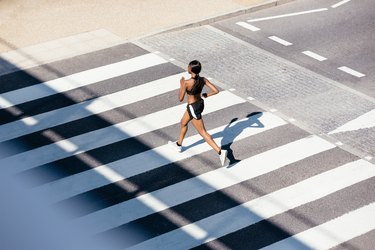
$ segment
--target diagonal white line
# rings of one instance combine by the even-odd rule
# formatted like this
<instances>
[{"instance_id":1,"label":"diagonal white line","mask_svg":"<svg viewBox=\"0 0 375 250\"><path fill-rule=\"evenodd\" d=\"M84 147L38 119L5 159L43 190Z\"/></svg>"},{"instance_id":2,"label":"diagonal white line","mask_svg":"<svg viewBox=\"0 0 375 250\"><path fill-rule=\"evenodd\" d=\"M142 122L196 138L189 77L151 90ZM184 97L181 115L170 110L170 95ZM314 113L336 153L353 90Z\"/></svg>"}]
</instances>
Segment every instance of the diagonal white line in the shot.
<instances>
[{"instance_id":1,"label":"diagonal white line","mask_svg":"<svg viewBox=\"0 0 375 250\"><path fill-rule=\"evenodd\" d=\"M255 22L269 20L281 18L294 16L308 14L319 12L325 11L329 10L326 8L322 8L320 9L316 9L308 11L298 12L287 14L274 16L261 18L253 19L248 20L248 22Z\"/></svg>"},{"instance_id":2,"label":"diagonal white line","mask_svg":"<svg viewBox=\"0 0 375 250\"><path fill-rule=\"evenodd\" d=\"M352 0L345 0L341 1L331 6L332 8L336 8L342 5L351 1Z\"/></svg>"},{"instance_id":3,"label":"diagonal white line","mask_svg":"<svg viewBox=\"0 0 375 250\"><path fill-rule=\"evenodd\" d=\"M354 131L362 129L366 129L375 127L375 109L372 109L372 110L348 122L328 133L328 134L332 134L346 132Z\"/></svg>"}]
</instances>

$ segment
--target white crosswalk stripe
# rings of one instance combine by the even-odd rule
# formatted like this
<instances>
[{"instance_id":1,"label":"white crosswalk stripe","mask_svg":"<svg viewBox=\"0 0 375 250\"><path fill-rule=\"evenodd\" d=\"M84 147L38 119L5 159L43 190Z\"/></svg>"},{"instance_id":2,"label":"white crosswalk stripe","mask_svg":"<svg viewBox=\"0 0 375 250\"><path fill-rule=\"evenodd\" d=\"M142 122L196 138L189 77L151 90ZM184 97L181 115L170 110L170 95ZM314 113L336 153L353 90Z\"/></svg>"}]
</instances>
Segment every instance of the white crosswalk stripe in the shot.
<instances>
[{"instance_id":1,"label":"white crosswalk stripe","mask_svg":"<svg viewBox=\"0 0 375 250\"><path fill-rule=\"evenodd\" d=\"M79 154L85 151L100 147L122 140L133 137L168 126L178 123L180 119L179 115L183 112L186 105L182 104L170 108L128 121L98 130L94 131L61 141L23 153L5 159L0 161L0 165L9 166L14 172L24 171L28 169L73 155ZM208 113L216 111L232 105L244 102L244 100L227 91L225 91L211 98L207 102L205 111Z\"/></svg>"},{"instance_id":2,"label":"white crosswalk stripe","mask_svg":"<svg viewBox=\"0 0 375 250\"><path fill-rule=\"evenodd\" d=\"M86 101L48 112L37 115L32 117L26 118L0 126L0 142L8 140L34 132L51 127L65 123L110 110L142 100L177 89L179 87L177 83L184 74L177 74L138 86L91 100ZM25 128L24 124L27 124L27 119L31 119L35 121L34 125Z\"/></svg>"},{"instance_id":3,"label":"white crosswalk stripe","mask_svg":"<svg viewBox=\"0 0 375 250\"><path fill-rule=\"evenodd\" d=\"M207 218L192 225L188 225L180 229L153 239L135 248L136 249L172 249L180 242L182 248L190 248L195 246L212 240L216 238L254 223L260 220L265 219L321 197L365 179L375 176L375 170L372 165L367 162L361 160L358 162L351 163L314 177L307 180L251 201L234 208ZM196 228L200 228L202 234L196 235ZM233 220L237 222L228 225L228 220ZM337 182L332 182L332 179L337 179ZM186 237L186 233L188 233L191 237ZM271 249L284 249L276 247Z\"/></svg>"},{"instance_id":4,"label":"white crosswalk stripe","mask_svg":"<svg viewBox=\"0 0 375 250\"><path fill-rule=\"evenodd\" d=\"M234 168L221 168L174 185L139 197L133 200L99 211L97 215L92 213L98 231L104 231L109 229L118 223L123 224L141 217L146 216L152 211L157 212L165 209L165 206L158 206L157 203L148 202L149 206L145 207L143 204L150 199L159 201L169 206L173 206L196 198L221 189L234 185L243 181L282 167L286 165L333 147L334 146L316 137L303 139L300 141L294 142L247 159L242 161ZM129 214L119 219L111 220L113 214L117 214L121 211L131 211L134 210L138 213ZM306 149L299 154L291 155L284 157L287 152L294 151L300 148ZM177 193L182 194L178 196L173 196ZM95 225L91 225L90 228L94 229ZM84 219L91 221L90 217Z\"/></svg>"},{"instance_id":5,"label":"white crosswalk stripe","mask_svg":"<svg viewBox=\"0 0 375 250\"><path fill-rule=\"evenodd\" d=\"M175 154L172 148L168 145L164 145L109 164L97 167L95 169L71 176L41 187L39 191L48 193L52 192L54 200L65 199L70 197L107 184L110 182L115 182L156 168L174 162L180 161L189 157L202 153L211 149L208 145L203 142L190 148L186 151L180 154ZM233 126L243 123L236 128L238 131L238 135L233 141L237 141L245 138L286 124L286 122L271 114L267 113L258 119L267 126L263 128L257 129L251 129L245 119L235 122ZM225 129L225 125L209 131L210 134L214 135L219 134L214 140L218 143L227 135L220 133ZM195 135L185 139L185 145L192 145L196 142L201 140L200 135ZM77 189L72 190L73 183L80 183L80 186L74 187ZM125 168L122 166L132 166L132 168ZM224 140L222 143L226 143Z\"/></svg>"},{"instance_id":6,"label":"white crosswalk stripe","mask_svg":"<svg viewBox=\"0 0 375 250\"><path fill-rule=\"evenodd\" d=\"M182 153L177 153L166 141L178 136L179 123L187 104L176 104L180 77L187 74L175 72L170 74L159 73L130 87L125 82L121 90L113 91L98 97L29 116L24 116L0 126L0 148L8 142L25 142L25 148L0 160L0 170L24 178L36 179L31 192L46 197L53 207L65 207L67 203L74 217L70 225L86 226L88 233L118 239L119 248L146 249L185 249L207 244L236 249L229 239L240 239L243 230L256 230L256 225L264 221L272 221L278 216L289 216L299 209L308 213L309 209L319 202L325 206L329 206L325 199L335 198L338 203L344 206L348 201L340 199L341 191L349 189L353 192L361 185L375 177L375 166L346 152L318 136L309 134L269 112L263 112L242 98L229 91L222 90L219 94L205 99L204 121L208 131L216 143L231 151L231 166L221 168L219 158L197 132L190 132L184 140ZM341 244L375 229L373 217L375 200L359 200L348 212L334 211L321 223L307 223L305 230L291 224L275 225L283 236L274 242L266 236L252 241L259 241L259 246L271 249L298 249L302 246L310 248L327 249ZM113 78L137 72L142 79L142 72L155 66L166 67L172 64L156 54L148 53L123 61L84 71L46 82L6 92L1 95L1 108L6 109L28 102L38 101L47 96L76 89L87 88L100 81L108 81L108 89ZM118 109L129 111L135 115L127 120L116 119L105 126L99 127L88 122L91 116L114 115L113 111ZM38 140L47 133L56 134L54 141L33 147L32 139ZM139 227L147 233L124 241L129 232L139 233ZM67 131L68 137L59 136L60 131L53 131L55 126ZM284 229L289 226L297 233L285 234ZM335 163L326 159L336 157L339 151L341 156ZM124 148L117 148L118 143L123 143ZM288 178L279 175L283 172Z\"/></svg>"},{"instance_id":7,"label":"white crosswalk stripe","mask_svg":"<svg viewBox=\"0 0 375 250\"><path fill-rule=\"evenodd\" d=\"M0 101L0 108L6 108L10 107L9 104L16 105L29 101L55 94L59 92L64 92L73 89L86 86L93 83L109 79L118 76L129 73L166 62L163 58L153 54L147 54L135 58L112 64L89 70L54 80L36 85L12 91L2 94ZM2 100L7 100L3 104Z\"/></svg>"}]
</instances>

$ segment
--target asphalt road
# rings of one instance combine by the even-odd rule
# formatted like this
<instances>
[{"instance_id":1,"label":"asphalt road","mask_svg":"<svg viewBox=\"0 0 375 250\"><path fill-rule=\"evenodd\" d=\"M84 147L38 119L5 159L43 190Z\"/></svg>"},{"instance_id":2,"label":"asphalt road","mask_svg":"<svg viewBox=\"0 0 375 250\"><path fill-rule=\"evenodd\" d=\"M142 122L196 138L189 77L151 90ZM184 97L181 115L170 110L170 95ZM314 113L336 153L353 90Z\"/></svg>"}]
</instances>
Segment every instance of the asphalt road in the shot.
<instances>
[{"instance_id":1,"label":"asphalt road","mask_svg":"<svg viewBox=\"0 0 375 250\"><path fill-rule=\"evenodd\" d=\"M222 248L241 249L310 249L371 249L374 243L375 223L374 215L375 207L375 168L372 162L351 152L323 134L372 109L371 102L334 84L313 71L335 77L353 78L359 83L371 77L371 73L347 61L352 55L335 57L308 44L309 39L299 46L297 39L301 33L290 28L298 23L288 21L284 28L275 28L271 21L254 23L260 30L253 32L235 24L240 21L281 14L280 10L300 12L303 0L288 5L224 21L213 25L154 36L0 76L0 89L2 101L0 131L0 156L2 195L4 204L0 219L6 246L21 249L26 245L31 249L121 249L129 246L138 249L218 249ZM176 100L180 76L186 76L186 63L194 57L203 61L203 74L219 86L221 93L205 100L204 123L218 144L229 151L230 167L220 167L218 155L208 146L190 125L181 154L167 144L178 136L180 118L187 107ZM338 65L346 65L367 75L360 78L346 75L337 70ZM307 49L327 57L325 67L301 53ZM373 132L357 129L367 140L365 151L371 147ZM353 2L306 16L342 11ZM276 36L294 44L289 47L276 43L268 36ZM315 127L323 133L313 133L300 125L300 121ZM350 111L352 96L362 105ZM314 9L320 7L319 3L306 2L305 8ZM33 230L40 220L45 222L39 225L43 230ZM104 245L96 245L92 236ZM280 60L276 53L288 60ZM59 217L52 220L57 210ZM244 39L246 43L228 34Z\"/></svg>"},{"instance_id":2,"label":"asphalt road","mask_svg":"<svg viewBox=\"0 0 375 250\"><path fill-rule=\"evenodd\" d=\"M375 37L375 2L370 0L341 2L337 0L299 0L287 4L216 23L213 26L273 53L328 77L372 97L375 97L375 61L374 57L375 51L374 41ZM337 69L344 66L366 75L360 78ZM235 24L239 22L244 22L261 29L255 32ZM303 54L304 51L310 51L327 59L321 61ZM270 39L271 36L275 36L293 44L288 47Z\"/></svg>"}]
</instances>

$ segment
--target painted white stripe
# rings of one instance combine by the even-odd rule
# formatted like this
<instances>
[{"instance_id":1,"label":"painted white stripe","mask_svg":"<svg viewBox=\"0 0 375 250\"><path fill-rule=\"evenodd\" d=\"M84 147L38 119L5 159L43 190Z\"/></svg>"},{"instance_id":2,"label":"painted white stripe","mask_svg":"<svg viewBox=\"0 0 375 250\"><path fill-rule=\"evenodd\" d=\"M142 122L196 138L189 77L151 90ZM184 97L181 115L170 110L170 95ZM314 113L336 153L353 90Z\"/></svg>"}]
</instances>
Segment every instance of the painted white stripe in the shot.
<instances>
[{"instance_id":1,"label":"painted white stripe","mask_svg":"<svg viewBox=\"0 0 375 250\"><path fill-rule=\"evenodd\" d=\"M149 53L141 56L115 63L92 69L84 71L64 77L27 87L2 94L2 98L6 100L6 102L2 101L0 108L5 108L51 95L89 85L93 83L102 81L119 76L167 62L166 60L152 53Z\"/></svg>"},{"instance_id":2,"label":"painted white stripe","mask_svg":"<svg viewBox=\"0 0 375 250\"><path fill-rule=\"evenodd\" d=\"M195 223L190 224L137 245L133 249L149 249L152 245L152 249L187 249L208 242L256 223L260 221L285 212L291 209L316 200L359 182L375 176L375 170L374 165L362 160L358 160L313 177L293 185L287 187L237 206L201 220ZM194 238L192 237L195 227L206 233Z\"/></svg>"},{"instance_id":3,"label":"painted white stripe","mask_svg":"<svg viewBox=\"0 0 375 250\"><path fill-rule=\"evenodd\" d=\"M345 66L341 66L343 67L339 67L338 69L346 73L350 74L359 78L366 76L365 74L361 73L350 68Z\"/></svg>"},{"instance_id":4,"label":"painted white stripe","mask_svg":"<svg viewBox=\"0 0 375 250\"><path fill-rule=\"evenodd\" d=\"M193 145L191 148L189 147L181 153L177 154L169 145L164 145L115 162L97 167L92 170L73 175L42 186L36 189L36 192L41 193L46 197L51 197L51 202L57 202L93 189L143 173L174 162L180 161L201 153L211 150L210 146L203 142L200 135L196 135L184 139L184 145ZM240 120L231 124L228 129L226 125L207 131L211 134L218 145L223 145L243 139L278 127L287 124L284 120L270 113L263 113L261 117ZM264 127L250 127L257 122L263 123ZM202 143L195 144L199 141Z\"/></svg>"},{"instance_id":5,"label":"painted white stripe","mask_svg":"<svg viewBox=\"0 0 375 250\"><path fill-rule=\"evenodd\" d=\"M281 18L295 16L299 15L308 14L319 12L325 11L329 10L326 8L322 8L320 9L316 9L308 11L298 12L287 14L274 16L268 17L263 18L253 19L248 20L248 22L255 22L268 20Z\"/></svg>"},{"instance_id":6,"label":"painted white stripe","mask_svg":"<svg viewBox=\"0 0 375 250\"><path fill-rule=\"evenodd\" d=\"M271 37L267 37L270 39L285 46L289 46L293 44L276 36L269 36Z\"/></svg>"},{"instance_id":7,"label":"painted white stripe","mask_svg":"<svg viewBox=\"0 0 375 250\"><path fill-rule=\"evenodd\" d=\"M171 91L179 88L179 84L176 84L185 73L179 74L160 79L144 84L127 89L111 94L65 107L41 114L16 121L0 126L0 142L1 142L25 135L48 128L83 118L92 115L97 114L139 101ZM25 123L30 120L35 121L33 124L27 123ZM30 126L25 126L25 124Z\"/></svg>"},{"instance_id":8,"label":"painted white stripe","mask_svg":"<svg viewBox=\"0 0 375 250\"><path fill-rule=\"evenodd\" d=\"M186 107L186 104L182 104L161 111L120 123L73 137L65 140L77 146L77 152L68 152L62 149L59 144L64 143L64 140L25 152L0 160L0 166L4 166L9 168L10 173L14 173L30 169L35 167L41 165L103 146L146 133L168 126L178 123ZM205 113L209 113L223 109L230 106L245 102L245 100L227 91L223 91L216 95L206 99L206 104Z\"/></svg>"},{"instance_id":9,"label":"painted white stripe","mask_svg":"<svg viewBox=\"0 0 375 250\"><path fill-rule=\"evenodd\" d=\"M297 161L330 149L335 146L316 136L311 136L262 153L242 161L233 167L229 168L220 168L215 170L153 192L140 196L136 198L93 213L85 217L81 218L84 223L88 223L90 229L97 231L104 231L142 217L165 209L165 206L159 206L156 204L150 204L146 207L144 202L150 198L155 199L171 207L219 190L275 170ZM124 213L124 211L133 211L130 213Z\"/></svg>"},{"instance_id":10,"label":"painted white stripe","mask_svg":"<svg viewBox=\"0 0 375 250\"><path fill-rule=\"evenodd\" d=\"M237 22L236 24L242 27L252 31L255 32L255 31L259 31L260 29L256 27L245 22Z\"/></svg>"},{"instance_id":11,"label":"painted white stripe","mask_svg":"<svg viewBox=\"0 0 375 250\"><path fill-rule=\"evenodd\" d=\"M302 53L310 57L319 61L323 61L328 59L320 55L310 51L303 51Z\"/></svg>"},{"instance_id":12,"label":"painted white stripe","mask_svg":"<svg viewBox=\"0 0 375 250\"><path fill-rule=\"evenodd\" d=\"M332 131L327 134L333 134L337 133L355 131L361 129L366 129L375 127L375 109L372 110L347 123Z\"/></svg>"},{"instance_id":13,"label":"painted white stripe","mask_svg":"<svg viewBox=\"0 0 375 250\"><path fill-rule=\"evenodd\" d=\"M341 1L331 6L332 8L336 8L342 5L351 1L352 0L345 0Z\"/></svg>"},{"instance_id":14,"label":"painted white stripe","mask_svg":"<svg viewBox=\"0 0 375 250\"><path fill-rule=\"evenodd\" d=\"M375 229L375 203L371 203L371 204L350 212L337 218L315 227L278 242L264 248L268 250L292 249L329 249Z\"/></svg>"}]
</instances>

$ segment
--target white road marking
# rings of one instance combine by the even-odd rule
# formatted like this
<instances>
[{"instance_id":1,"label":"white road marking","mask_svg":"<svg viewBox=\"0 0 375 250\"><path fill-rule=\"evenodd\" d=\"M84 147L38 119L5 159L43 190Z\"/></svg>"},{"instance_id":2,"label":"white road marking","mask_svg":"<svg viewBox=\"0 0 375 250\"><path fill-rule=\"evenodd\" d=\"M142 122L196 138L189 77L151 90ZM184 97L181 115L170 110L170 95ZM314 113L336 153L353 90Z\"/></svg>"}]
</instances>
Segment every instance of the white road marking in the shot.
<instances>
[{"instance_id":1,"label":"white road marking","mask_svg":"<svg viewBox=\"0 0 375 250\"><path fill-rule=\"evenodd\" d=\"M357 77L360 78L365 76L365 74L361 73L350 68L345 66L340 67L338 69L342 71Z\"/></svg>"},{"instance_id":2,"label":"white road marking","mask_svg":"<svg viewBox=\"0 0 375 250\"><path fill-rule=\"evenodd\" d=\"M232 168L220 168L158 190L145 194L133 199L101 210L81 218L83 223L89 228L98 232L104 231L131 221L165 209L164 207L153 206L150 202L146 207L144 203L149 198L156 199L171 207L219 190L259 176L278 169L311 156L325 151L334 148L334 145L316 136L309 136L309 137L298 140L270 150L259 154L241 161ZM124 211L132 211L132 213L124 213ZM181 249L187 249L185 246ZM375 168L371 169L375 172ZM237 220L229 220L233 222Z\"/></svg>"},{"instance_id":3,"label":"white road marking","mask_svg":"<svg viewBox=\"0 0 375 250\"><path fill-rule=\"evenodd\" d=\"M185 76L185 73L181 73L153 81L127 89L111 94L72 105L33 116L14 121L0 126L0 142L8 140L25 135L48 128L66 123L87 117L91 115L97 114L140 101L174 90L179 88L179 81L181 76ZM25 126L26 123L29 126Z\"/></svg>"},{"instance_id":4,"label":"white road marking","mask_svg":"<svg viewBox=\"0 0 375 250\"><path fill-rule=\"evenodd\" d=\"M333 134L337 133L355 131L361 129L366 129L375 127L375 109L372 110L345 124L334 130L328 133L329 134Z\"/></svg>"},{"instance_id":5,"label":"white road marking","mask_svg":"<svg viewBox=\"0 0 375 250\"><path fill-rule=\"evenodd\" d=\"M194 146L185 150L177 155L169 145L164 145L102 166L97 167L91 170L87 171L61 179L51 183L46 184L34 190L51 198L50 202L57 202L105 185L132 177L132 176L140 174L174 162L177 162L188 158L211 150L210 146L202 141L202 137L198 134L184 139L184 145L193 145ZM232 123L229 130L225 131L226 125L208 131L213 137L216 142L220 145L231 143L287 124L284 120L270 113L264 113L257 119L265 126L261 128L251 127L252 123L257 121L251 119L243 119ZM236 135L235 139L232 135ZM199 141L202 142L195 145Z\"/></svg>"},{"instance_id":6,"label":"white road marking","mask_svg":"<svg viewBox=\"0 0 375 250\"><path fill-rule=\"evenodd\" d=\"M144 242L130 249L176 249L176 247L183 249L188 249L218 238L279 214L302 205L316 200L357 183L375 176L375 166L364 160L359 160L344 165L315 176L308 179L266 195L247 202L235 207L205 218L197 222L182 227ZM200 235L200 237L193 237L194 228L198 228L206 233ZM185 189L178 192L179 194L183 194L189 189ZM249 168L254 165L247 164ZM276 248L279 249L289 249L287 248ZM259 168L259 164L255 167ZM266 167L266 164L261 166Z\"/></svg>"},{"instance_id":7,"label":"white road marking","mask_svg":"<svg viewBox=\"0 0 375 250\"><path fill-rule=\"evenodd\" d=\"M166 60L152 53L151 53L119 62L99 67L49 81L20 89L7 92L2 94L2 99L0 108L6 108L26 102L74 89L119 76L167 62Z\"/></svg>"},{"instance_id":8,"label":"white road marking","mask_svg":"<svg viewBox=\"0 0 375 250\"><path fill-rule=\"evenodd\" d=\"M305 231L282 240L264 248L264 250L271 250L288 249L292 250L303 249L330 249L338 245L375 229L375 203L372 203L356 210L352 211L337 218Z\"/></svg>"},{"instance_id":9,"label":"white road marking","mask_svg":"<svg viewBox=\"0 0 375 250\"><path fill-rule=\"evenodd\" d=\"M313 52L309 51L303 51L302 53L310 57L319 61L323 61L328 59L324 57Z\"/></svg>"},{"instance_id":10,"label":"white road marking","mask_svg":"<svg viewBox=\"0 0 375 250\"><path fill-rule=\"evenodd\" d=\"M237 22L236 24L242 27L252 31L255 32L255 31L259 31L260 29L256 27L245 22Z\"/></svg>"},{"instance_id":11,"label":"white road marking","mask_svg":"<svg viewBox=\"0 0 375 250\"><path fill-rule=\"evenodd\" d=\"M59 144L64 143L64 140L28 151L6 158L0 160L0 165L9 168L9 173L15 173L26 170L61 159L110 144L156 130L168 126L178 123L186 107L186 103L173 107L120 123L73 137L66 140L75 145L79 151L75 152L68 152L62 149ZM207 99L205 107L205 113L209 113L217 111L246 101L228 91L224 91Z\"/></svg>"},{"instance_id":12,"label":"white road marking","mask_svg":"<svg viewBox=\"0 0 375 250\"><path fill-rule=\"evenodd\" d=\"M351 1L352 0L345 0L341 1L331 6L332 8L336 8L342 5Z\"/></svg>"},{"instance_id":13,"label":"white road marking","mask_svg":"<svg viewBox=\"0 0 375 250\"><path fill-rule=\"evenodd\" d=\"M325 11L329 10L326 8L320 8L322 9L316 9L308 11L298 12L287 14L274 16L262 18L252 19L248 20L248 22L255 22L268 20L281 18L294 16L313 13Z\"/></svg>"},{"instance_id":14,"label":"white road marking","mask_svg":"<svg viewBox=\"0 0 375 250\"><path fill-rule=\"evenodd\" d=\"M370 161L374 158L371 156L366 156L365 159L369 161Z\"/></svg>"},{"instance_id":15,"label":"white road marking","mask_svg":"<svg viewBox=\"0 0 375 250\"><path fill-rule=\"evenodd\" d=\"M269 36L271 37L267 37L270 39L285 46L289 46L293 44L280 38L276 36Z\"/></svg>"}]
</instances>

